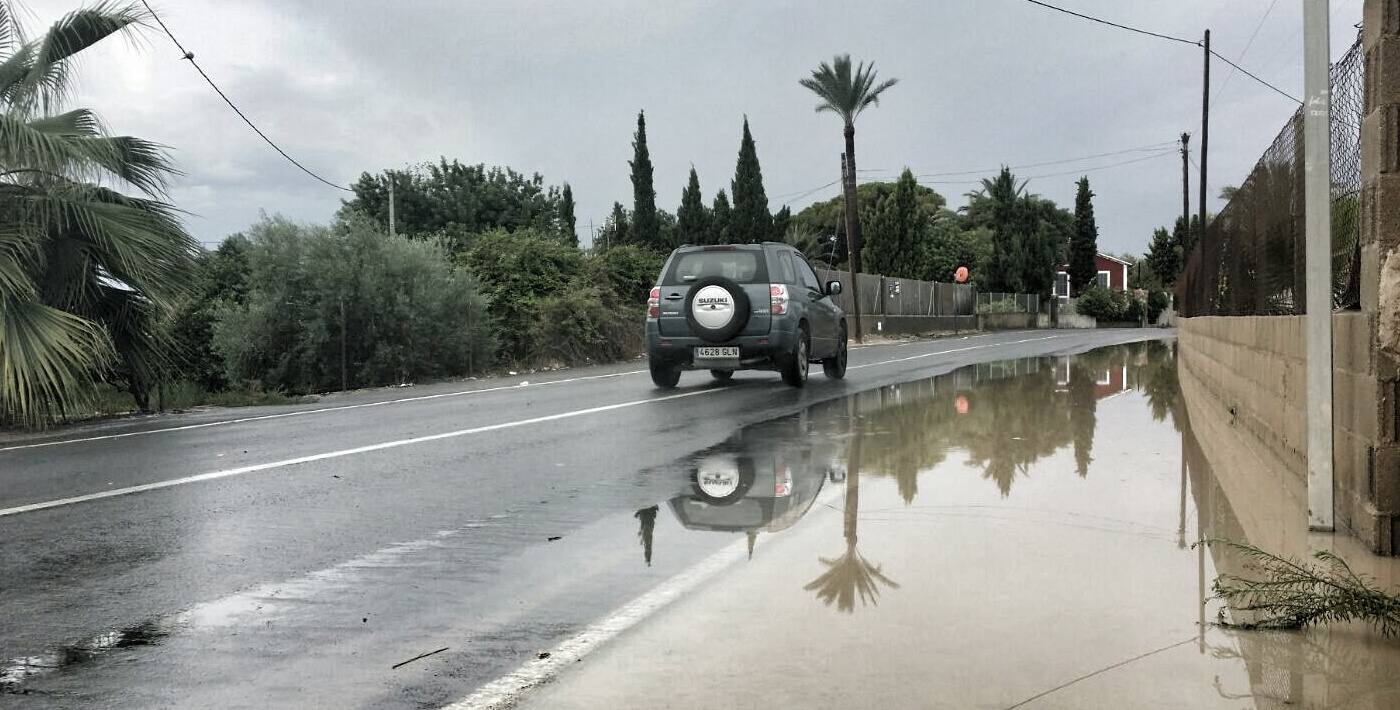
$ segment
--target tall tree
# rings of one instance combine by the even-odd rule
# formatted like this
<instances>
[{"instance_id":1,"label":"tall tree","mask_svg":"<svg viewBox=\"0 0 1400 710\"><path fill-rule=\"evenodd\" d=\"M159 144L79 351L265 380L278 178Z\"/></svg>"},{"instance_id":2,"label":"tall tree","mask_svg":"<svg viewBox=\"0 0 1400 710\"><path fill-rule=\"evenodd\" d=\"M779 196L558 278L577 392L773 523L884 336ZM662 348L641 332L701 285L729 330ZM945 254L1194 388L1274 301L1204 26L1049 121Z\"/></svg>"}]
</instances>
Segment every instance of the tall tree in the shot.
<instances>
[{"instance_id":1,"label":"tall tree","mask_svg":"<svg viewBox=\"0 0 1400 710\"><path fill-rule=\"evenodd\" d=\"M771 235L771 217L763 184L761 169L746 116L743 123L741 144L732 185L733 211L730 227L732 241L744 243L757 242L769 239Z\"/></svg>"},{"instance_id":2,"label":"tall tree","mask_svg":"<svg viewBox=\"0 0 1400 710\"><path fill-rule=\"evenodd\" d=\"M773 215L772 222L772 235L771 239L775 241L783 241L789 231L792 221L792 216L790 206L784 205L778 212Z\"/></svg>"},{"instance_id":3,"label":"tall tree","mask_svg":"<svg viewBox=\"0 0 1400 710\"><path fill-rule=\"evenodd\" d=\"M559 223L565 243L578 247L578 240L576 226L575 205L570 185L566 181L563 185L559 207L560 218Z\"/></svg>"},{"instance_id":4,"label":"tall tree","mask_svg":"<svg viewBox=\"0 0 1400 710\"><path fill-rule=\"evenodd\" d=\"M658 222L656 216L656 195L653 182L653 169L647 145L644 112L638 112L637 127L633 142L634 154L633 160L629 162L631 169L631 180L634 190L631 232L631 238L634 243L656 249L662 248Z\"/></svg>"},{"instance_id":5,"label":"tall tree","mask_svg":"<svg viewBox=\"0 0 1400 710\"><path fill-rule=\"evenodd\" d=\"M1181 266L1181 254L1178 246L1172 235L1164 228L1159 227L1154 232L1146 259L1148 266L1163 286L1170 288L1174 285ZM1183 221L1178 217L1178 223Z\"/></svg>"},{"instance_id":6,"label":"tall tree","mask_svg":"<svg viewBox=\"0 0 1400 710\"><path fill-rule=\"evenodd\" d=\"M800 84L817 95L820 100L816 108L816 112L831 111L842 119L847 172L844 182L845 208L851 284L855 284L855 274L861 270L859 237L860 233L856 181L855 130L854 123L857 116L870 106L877 105L881 94L898 82L896 78L877 83L874 64L867 65L863 62L853 68L849 54L836 56L831 64L824 62L808 78L800 80ZM858 343L863 338L858 318L854 322L853 336ZM859 290L853 288L851 292L855 311L860 312Z\"/></svg>"},{"instance_id":7,"label":"tall tree","mask_svg":"<svg viewBox=\"0 0 1400 710\"><path fill-rule=\"evenodd\" d=\"M629 215L621 203L615 202L611 213L595 239L594 249L603 249L633 243Z\"/></svg>"},{"instance_id":8,"label":"tall tree","mask_svg":"<svg viewBox=\"0 0 1400 710\"><path fill-rule=\"evenodd\" d=\"M709 242L709 219L695 168L691 166L688 182L682 192L680 205L676 213L679 238L683 243L702 244Z\"/></svg>"},{"instance_id":9,"label":"tall tree","mask_svg":"<svg viewBox=\"0 0 1400 710\"><path fill-rule=\"evenodd\" d=\"M884 275L911 278L917 275L918 266L913 257L923 229L927 228L927 215L921 214L917 200L917 182L910 170L906 168L897 181L894 192L877 204L875 219L872 224L866 246L866 266L875 273Z\"/></svg>"},{"instance_id":10,"label":"tall tree","mask_svg":"<svg viewBox=\"0 0 1400 710\"><path fill-rule=\"evenodd\" d=\"M1096 257L1097 251L1097 231L1092 200L1093 194L1090 190L1087 175L1078 180L1074 217L1074 233L1070 243L1069 256L1069 275L1073 294L1077 296L1094 283L1097 275Z\"/></svg>"},{"instance_id":11,"label":"tall tree","mask_svg":"<svg viewBox=\"0 0 1400 710\"><path fill-rule=\"evenodd\" d=\"M992 230L992 248L986 271L985 287L991 291L1022 292L1026 261L1023 246L1022 226L1018 218L1018 207L1025 183L1018 183L1008 168L1004 167L995 178L983 179L981 191L970 196L968 214L973 226L984 226Z\"/></svg>"},{"instance_id":12,"label":"tall tree","mask_svg":"<svg viewBox=\"0 0 1400 710\"><path fill-rule=\"evenodd\" d=\"M725 191L721 189L717 194L714 200L710 215L709 226L709 244L725 244L733 241L731 224L733 213L730 203Z\"/></svg>"},{"instance_id":13,"label":"tall tree","mask_svg":"<svg viewBox=\"0 0 1400 710\"><path fill-rule=\"evenodd\" d=\"M74 88L74 56L110 36L128 32L151 19L140 7L103 3L66 14L40 36L28 41L13 13L14 3L0 3L0 206L0 421L39 425L69 413L91 395L96 380L120 381L145 409L145 395L171 364L170 340L158 322L166 319L193 286L197 245L180 224L178 212L167 202L166 181L175 169L160 146L135 137L108 135L96 113L85 109L61 110Z\"/></svg>"}]
</instances>

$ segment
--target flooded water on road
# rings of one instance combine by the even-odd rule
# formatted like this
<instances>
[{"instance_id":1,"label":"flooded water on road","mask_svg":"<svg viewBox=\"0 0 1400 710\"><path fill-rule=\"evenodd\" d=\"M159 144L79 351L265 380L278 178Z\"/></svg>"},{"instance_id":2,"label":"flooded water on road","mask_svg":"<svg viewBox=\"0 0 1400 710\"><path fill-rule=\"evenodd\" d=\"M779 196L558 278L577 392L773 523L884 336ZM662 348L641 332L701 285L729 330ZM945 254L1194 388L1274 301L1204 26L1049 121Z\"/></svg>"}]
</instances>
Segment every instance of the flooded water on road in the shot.
<instances>
[{"instance_id":1,"label":"flooded water on road","mask_svg":"<svg viewBox=\"0 0 1400 710\"><path fill-rule=\"evenodd\" d=\"M1174 342L1166 339L1059 356L981 364L815 403L796 414L745 427L717 444L659 467L580 479L560 495L541 490L535 502L431 532L293 579L273 581L163 616L0 659L0 690L19 707L441 707L513 669L550 663L549 682L511 701L533 708L1277 708L1400 709L1400 643L1357 623L1286 632L1243 630L1216 623L1223 606L1209 596L1217 573L1249 575L1246 559L1224 547L1192 547L1201 538L1229 539L1301 560L1318 548L1334 551L1381 586L1400 592L1400 560L1374 557L1346 534L1316 536L1306 531L1305 490L1263 462L1208 391L1177 367Z\"/></svg>"},{"instance_id":2,"label":"flooded water on road","mask_svg":"<svg viewBox=\"0 0 1400 710\"><path fill-rule=\"evenodd\" d=\"M991 363L818 404L799 415L748 427L727 441L664 471L677 484L674 497L636 512L639 565L663 554L677 535L743 536L748 560L667 610L534 697L531 707L727 707L1400 708L1400 643L1357 623L1293 631L1241 630L1215 622L1241 618L1209 597L1216 573L1249 574L1240 554L1192 542L1219 537L1299 559L1322 547L1336 551L1383 586L1400 593L1400 563L1371 555L1348 537L1308 535L1302 492L1282 485L1276 472L1250 470L1250 458L1208 402L1179 378L1172 341L1114 347L1078 355ZM657 535L657 517L669 514L677 524Z\"/></svg>"}]
</instances>

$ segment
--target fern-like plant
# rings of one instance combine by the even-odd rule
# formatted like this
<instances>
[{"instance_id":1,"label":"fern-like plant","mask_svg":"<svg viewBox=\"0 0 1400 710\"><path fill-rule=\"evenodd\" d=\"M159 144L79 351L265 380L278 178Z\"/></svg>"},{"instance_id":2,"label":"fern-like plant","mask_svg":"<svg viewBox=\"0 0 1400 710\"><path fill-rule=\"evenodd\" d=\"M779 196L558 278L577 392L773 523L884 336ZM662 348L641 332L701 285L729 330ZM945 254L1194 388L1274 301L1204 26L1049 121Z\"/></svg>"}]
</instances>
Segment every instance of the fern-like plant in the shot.
<instances>
[{"instance_id":1,"label":"fern-like plant","mask_svg":"<svg viewBox=\"0 0 1400 710\"><path fill-rule=\"evenodd\" d=\"M1251 545L1222 539L1205 539L1194 544L1222 545L1244 556L1246 569L1256 574L1257 578L1221 573L1213 583L1213 595L1237 611L1255 613L1255 620L1247 623L1227 622L1221 609L1218 620L1223 625L1243 628L1298 629L1309 625L1360 620L1370 625L1387 638L1400 636L1400 594L1379 589L1370 577L1355 572L1343 559L1328 551L1319 550L1312 554L1317 563L1302 562L1272 554Z\"/></svg>"}]
</instances>

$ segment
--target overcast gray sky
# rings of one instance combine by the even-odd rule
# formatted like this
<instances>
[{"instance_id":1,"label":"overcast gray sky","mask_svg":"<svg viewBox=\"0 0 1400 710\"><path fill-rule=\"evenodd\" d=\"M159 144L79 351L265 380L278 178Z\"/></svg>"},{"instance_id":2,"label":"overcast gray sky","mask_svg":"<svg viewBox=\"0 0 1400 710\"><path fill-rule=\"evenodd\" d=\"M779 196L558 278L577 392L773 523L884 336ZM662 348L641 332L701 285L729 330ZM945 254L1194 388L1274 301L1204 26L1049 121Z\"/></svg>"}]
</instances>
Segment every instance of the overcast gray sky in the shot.
<instances>
[{"instance_id":1,"label":"overcast gray sky","mask_svg":"<svg viewBox=\"0 0 1400 710\"><path fill-rule=\"evenodd\" d=\"M165 21L236 103L291 154L328 179L348 185L360 173L445 157L542 173L549 183L570 182L577 200L581 236L587 242L589 221L600 226L614 200L631 205L628 159L637 110L645 109L659 205L674 211L690 165L696 166L707 201L732 178L744 113L752 124L772 210L789 200L794 209L838 194L835 186L796 197L837 178L842 147L838 118L813 112L814 97L796 82L835 53L848 52L901 82L858 121L857 156L864 180L894 176L904 165L923 175L1031 164L1172 142L1182 130L1199 133L1201 50L1096 25L1017 0L700 2L696 0L465 1L164 0L154 5ZM80 67L76 103L98 109L114 132L137 135L169 145L184 172L171 193L196 237L210 245L254 222L262 211L320 223L329 219L345 195L303 175L262 143L221 101L157 29L136 44L111 39L91 52ZM1241 64L1296 97L1302 94L1301 2L1297 0L1058 0L1061 6L1192 40L1209 26L1215 50L1234 59L1261 27ZM1156 225L1169 224L1180 210L1180 165L1174 153L1097 171L1091 168L1155 154L1150 151L1018 171L1024 177L1085 169L1094 188L1101 249L1141 253ZM1296 106L1240 74L1220 86L1230 67L1214 63L1209 187L1238 184ZM1362 0L1332 0L1332 54L1339 57L1355 40ZM38 31L81 0L23 0L30 31ZM1072 207L1076 174L1033 178L1030 190ZM926 179L958 207L981 174Z\"/></svg>"}]
</instances>

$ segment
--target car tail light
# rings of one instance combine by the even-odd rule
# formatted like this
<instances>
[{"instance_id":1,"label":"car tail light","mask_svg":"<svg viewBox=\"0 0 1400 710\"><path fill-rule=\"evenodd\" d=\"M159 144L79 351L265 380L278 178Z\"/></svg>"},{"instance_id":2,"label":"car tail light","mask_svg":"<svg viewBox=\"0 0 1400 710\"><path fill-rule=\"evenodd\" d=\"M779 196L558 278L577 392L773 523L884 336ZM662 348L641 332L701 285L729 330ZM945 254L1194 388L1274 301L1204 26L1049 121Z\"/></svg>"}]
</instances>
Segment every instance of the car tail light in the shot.
<instances>
[{"instance_id":1,"label":"car tail light","mask_svg":"<svg viewBox=\"0 0 1400 710\"><path fill-rule=\"evenodd\" d=\"M792 478L791 473L786 466L779 466L775 471L775 480L774 497L780 498L789 496L792 491Z\"/></svg>"},{"instance_id":2,"label":"car tail light","mask_svg":"<svg viewBox=\"0 0 1400 710\"><path fill-rule=\"evenodd\" d=\"M789 299L786 285L780 284L770 284L770 310L773 315L782 315L786 313L788 303Z\"/></svg>"},{"instance_id":3,"label":"car tail light","mask_svg":"<svg viewBox=\"0 0 1400 710\"><path fill-rule=\"evenodd\" d=\"M650 292L648 300L648 318L658 318L660 314L660 287L654 287Z\"/></svg>"}]
</instances>

